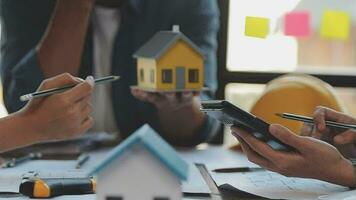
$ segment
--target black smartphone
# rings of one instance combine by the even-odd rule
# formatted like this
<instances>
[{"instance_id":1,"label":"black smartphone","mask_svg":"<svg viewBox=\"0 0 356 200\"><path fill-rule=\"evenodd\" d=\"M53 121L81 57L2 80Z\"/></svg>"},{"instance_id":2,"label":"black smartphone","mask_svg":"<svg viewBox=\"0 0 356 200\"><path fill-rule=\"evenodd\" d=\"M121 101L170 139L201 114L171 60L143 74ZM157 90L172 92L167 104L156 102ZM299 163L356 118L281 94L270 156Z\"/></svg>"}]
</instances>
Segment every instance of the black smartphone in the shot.
<instances>
[{"instance_id":1,"label":"black smartphone","mask_svg":"<svg viewBox=\"0 0 356 200\"><path fill-rule=\"evenodd\" d=\"M223 100L210 100L208 101L202 101L200 110L210 116L218 120L226 125L232 126L236 126L254 135L255 137L271 146L274 150L287 151L293 151L293 147L289 146L290 145L285 144L275 137L269 133L269 124L250 113L243 110L237 107L231 103L227 101Z\"/></svg>"}]
</instances>

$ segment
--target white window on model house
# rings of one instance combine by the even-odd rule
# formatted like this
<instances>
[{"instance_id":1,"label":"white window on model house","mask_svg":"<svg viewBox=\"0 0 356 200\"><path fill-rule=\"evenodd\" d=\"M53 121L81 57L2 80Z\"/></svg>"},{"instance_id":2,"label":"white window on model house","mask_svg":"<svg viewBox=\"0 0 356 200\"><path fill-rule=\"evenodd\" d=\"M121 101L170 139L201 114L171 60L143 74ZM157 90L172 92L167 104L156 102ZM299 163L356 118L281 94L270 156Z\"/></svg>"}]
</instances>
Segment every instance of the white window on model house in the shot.
<instances>
[{"instance_id":1,"label":"white window on model house","mask_svg":"<svg viewBox=\"0 0 356 200\"><path fill-rule=\"evenodd\" d=\"M162 70L162 83L167 84L172 83L173 81L173 73L171 69L164 69L166 70Z\"/></svg>"},{"instance_id":2,"label":"white window on model house","mask_svg":"<svg viewBox=\"0 0 356 200\"><path fill-rule=\"evenodd\" d=\"M189 80L188 78L189 82L190 83L199 83L199 70L197 69L189 69L188 74Z\"/></svg>"},{"instance_id":3,"label":"white window on model house","mask_svg":"<svg viewBox=\"0 0 356 200\"><path fill-rule=\"evenodd\" d=\"M150 72L150 81L151 83L155 83L155 70L151 69Z\"/></svg>"},{"instance_id":4,"label":"white window on model house","mask_svg":"<svg viewBox=\"0 0 356 200\"><path fill-rule=\"evenodd\" d=\"M143 82L144 82L144 69L140 69L140 73L139 71L140 75L140 81Z\"/></svg>"}]
</instances>

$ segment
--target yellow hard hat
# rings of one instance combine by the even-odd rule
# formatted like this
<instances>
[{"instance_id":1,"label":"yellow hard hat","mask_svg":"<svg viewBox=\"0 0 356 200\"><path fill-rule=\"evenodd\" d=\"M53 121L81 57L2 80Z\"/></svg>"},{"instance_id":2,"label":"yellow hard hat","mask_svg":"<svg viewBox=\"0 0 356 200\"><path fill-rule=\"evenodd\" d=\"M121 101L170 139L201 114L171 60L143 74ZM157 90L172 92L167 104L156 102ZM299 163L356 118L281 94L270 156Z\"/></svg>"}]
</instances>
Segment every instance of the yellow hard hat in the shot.
<instances>
[{"instance_id":1,"label":"yellow hard hat","mask_svg":"<svg viewBox=\"0 0 356 200\"><path fill-rule=\"evenodd\" d=\"M274 123L280 124L285 126L295 133L299 134L300 131L303 124L300 122L283 119L274 115L277 113L285 113L285 112L303 115L307 116L311 116L317 106L324 106L342 112L346 112L346 108L336 94L335 90L332 86L317 78L309 75L301 74L288 74L275 79L268 83L264 92L251 108L251 113L271 124Z\"/></svg>"}]
</instances>

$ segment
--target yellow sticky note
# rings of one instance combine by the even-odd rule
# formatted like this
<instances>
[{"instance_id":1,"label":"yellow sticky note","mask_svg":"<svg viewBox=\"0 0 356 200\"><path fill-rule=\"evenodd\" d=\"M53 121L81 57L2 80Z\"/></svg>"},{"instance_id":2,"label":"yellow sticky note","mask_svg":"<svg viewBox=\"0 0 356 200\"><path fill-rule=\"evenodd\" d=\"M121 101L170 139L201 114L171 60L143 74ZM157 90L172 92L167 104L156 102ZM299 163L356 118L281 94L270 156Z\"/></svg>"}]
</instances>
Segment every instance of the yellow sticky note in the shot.
<instances>
[{"instance_id":1,"label":"yellow sticky note","mask_svg":"<svg viewBox=\"0 0 356 200\"><path fill-rule=\"evenodd\" d=\"M245 35L247 36L261 38L266 38L269 33L269 24L270 22L268 18L256 17L252 17L248 16L247 18L246 16L245 31Z\"/></svg>"},{"instance_id":2,"label":"yellow sticky note","mask_svg":"<svg viewBox=\"0 0 356 200\"><path fill-rule=\"evenodd\" d=\"M329 39L346 40L349 38L350 34L350 28L351 18L349 13L341 11L327 10L325 10L323 14L321 28L320 33L321 37Z\"/></svg>"}]
</instances>

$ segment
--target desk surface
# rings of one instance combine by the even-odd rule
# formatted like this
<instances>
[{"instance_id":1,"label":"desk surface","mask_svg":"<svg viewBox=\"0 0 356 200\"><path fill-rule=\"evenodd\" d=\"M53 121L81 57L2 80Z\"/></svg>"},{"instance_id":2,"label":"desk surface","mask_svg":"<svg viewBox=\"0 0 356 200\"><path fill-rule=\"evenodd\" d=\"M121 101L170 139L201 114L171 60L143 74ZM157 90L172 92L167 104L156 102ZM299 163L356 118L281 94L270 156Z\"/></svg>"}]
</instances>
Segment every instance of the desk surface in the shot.
<instances>
[{"instance_id":1,"label":"desk surface","mask_svg":"<svg viewBox=\"0 0 356 200\"><path fill-rule=\"evenodd\" d=\"M218 190L217 187L206 169L198 167L200 173L211 192L210 196L207 194L196 194L190 195L186 194L184 197L184 200L231 200L240 199L245 200L263 199L242 193L232 192L222 190ZM35 161L29 162L12 169L0 169L0 177L9 174L20 174L27 171L36 170L50 170L51 173L56 173L64 169L73 169L75 165L76 161L72 160L73 161ZM215 151L207 152L201 149L201 153L197 155L190 150L188 151L181 151L182 155L190 162L199 162L205 161L209 159L214 160L218 154L220 159L224 160L225 164L230 165L234 165L236 164L234 159L230 159L230 157L222 152L224 148L218 147L213 147ZM107 151L107 150L93 152L89 160L83 167L83 171L85 171L85 168L90 168L96 165L101 158L102 160ZM52 199L65 200L77 200L88 200L95 199L95 195L83 195L81 196L65 196L54 198ZM29 198L14 195L14 196L0 196L0 200L5 199L16 200L20 200L27 199ZM219 161L217 164L221 164ZM0 184L0 190L1 188L1 182ZM207 154L208 156L203 155Z\"/></svg>"}]
</instances>

